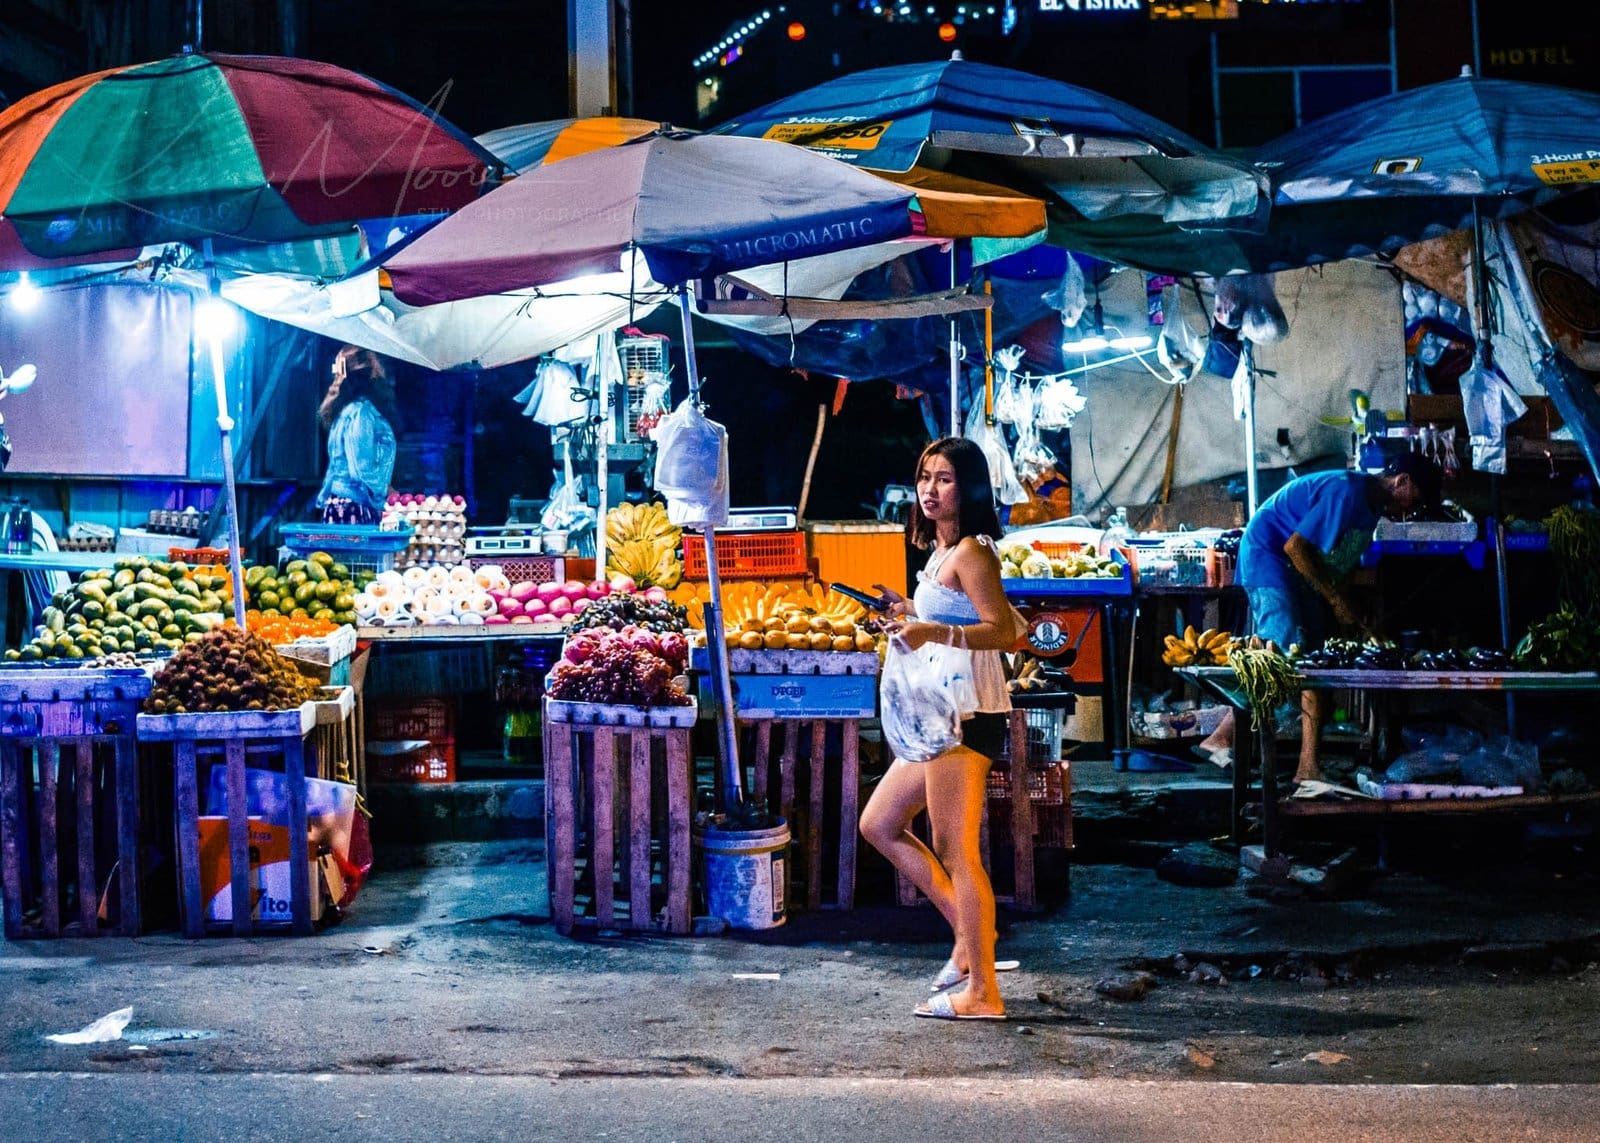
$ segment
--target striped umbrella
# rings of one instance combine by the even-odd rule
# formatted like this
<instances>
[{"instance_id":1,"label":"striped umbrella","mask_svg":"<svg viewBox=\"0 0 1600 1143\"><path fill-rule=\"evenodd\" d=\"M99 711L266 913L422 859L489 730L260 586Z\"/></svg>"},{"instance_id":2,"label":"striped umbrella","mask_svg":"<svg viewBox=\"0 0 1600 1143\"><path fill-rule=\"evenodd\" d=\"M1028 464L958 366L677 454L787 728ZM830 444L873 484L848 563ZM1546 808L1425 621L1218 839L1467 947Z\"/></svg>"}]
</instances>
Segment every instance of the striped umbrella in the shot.
<instances>
[{"instance_id":1,"label":"striped umbrella","mask_svg":"<svg viewBox=\"0 0 1600 1143\"><path fill-rule=\"evenodd\" d=\"M430 108L372 79L331 65L297 58L193 53L86 75L27 96L0 113L0 215L29 255L62 258L173 241L231 243L277 242L329 234L361 220L450 212L477 198L498 177L499 163L489 152Z\"/></svg>"}]
</instances>

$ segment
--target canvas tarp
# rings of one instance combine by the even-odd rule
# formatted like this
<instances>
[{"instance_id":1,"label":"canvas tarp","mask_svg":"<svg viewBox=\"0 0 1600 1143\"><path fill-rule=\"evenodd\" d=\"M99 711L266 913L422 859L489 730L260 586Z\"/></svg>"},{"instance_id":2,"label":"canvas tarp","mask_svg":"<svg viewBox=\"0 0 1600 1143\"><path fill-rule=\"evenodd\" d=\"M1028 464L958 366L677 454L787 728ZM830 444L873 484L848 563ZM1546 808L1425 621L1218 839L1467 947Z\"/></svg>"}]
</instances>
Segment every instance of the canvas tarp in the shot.
<instances>
[{"instance_id":1,"label":"canvas tarp","mask_svg":"<svg viewBox=\"0 0 1600 1143\"><path fill-rule=\"evenodd\" d=\"M1275 274L1275 288L1291 328L1282 342L1257 347L1256 456L1260 469L1281 468L1347 452L1349 429L1323 424L1323 417L1349 417L1352 388L1367 391L1376 410L1405 409L1404 320L1399 281L1390 269L1353 260ZM1163 479L1176 390L1135 361L1078 375L1073 381L1089 401L1072 428L1072 475L1075 510L1093 516L1116 505L1139 506L1158 500ZM1186 385L1174 475L1174 486L1195 485L1245 470L1243 423L1235 419L1231 379L1200 372ZM1212 299L1208 288L1199 297L1184 287L1182 318L1203 342L1209 328ZM1111 278L1115 291L1143 290L1143 275L1124 273ZM1106 296L1106 309L1130 307L1131 300Z\"/></svg>"}]
</instances>

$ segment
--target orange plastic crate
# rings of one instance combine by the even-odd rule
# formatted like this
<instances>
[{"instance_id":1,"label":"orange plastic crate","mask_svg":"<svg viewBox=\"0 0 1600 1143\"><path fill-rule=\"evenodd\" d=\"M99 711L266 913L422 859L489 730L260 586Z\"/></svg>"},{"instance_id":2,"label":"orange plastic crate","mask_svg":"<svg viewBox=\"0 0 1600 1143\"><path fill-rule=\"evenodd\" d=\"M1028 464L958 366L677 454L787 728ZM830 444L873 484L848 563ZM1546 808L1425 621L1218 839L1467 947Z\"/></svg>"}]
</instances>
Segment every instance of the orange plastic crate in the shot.
<instances>
[{"instance_id":1,"label":"orange plastic crate","mask_svg":"<svg viewBox=\"0 0 1600 1143\"><path fill-rule=\"evenodd\" d=\"M749 533L716 533L715 538L719 577L727 579L747 579L806 575L808 568L805 535L801 530ZM708 575L704 537L700 535L684 533L684 576L689 579L706 579Z\"/></svg>"},{"instance_id":2,"label":"orange plastic crate","mask_svg":"<svg viewBox=\"0 0 1600 1143\"><path fill-rule=\"evenodd\" d=\"M169 561L179 561L192 565L229 565L229 550L206 547L200 548L174 548L169 549Z\"/></svg>"}]
</instances>

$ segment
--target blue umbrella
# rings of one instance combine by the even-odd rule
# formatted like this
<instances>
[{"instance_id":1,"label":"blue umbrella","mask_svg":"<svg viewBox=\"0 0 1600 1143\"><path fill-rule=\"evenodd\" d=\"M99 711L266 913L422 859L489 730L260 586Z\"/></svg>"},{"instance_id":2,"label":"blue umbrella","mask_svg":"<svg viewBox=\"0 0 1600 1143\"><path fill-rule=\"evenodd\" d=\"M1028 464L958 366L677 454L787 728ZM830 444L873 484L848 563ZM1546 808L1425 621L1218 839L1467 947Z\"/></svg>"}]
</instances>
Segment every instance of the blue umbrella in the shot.
<instances>
[{"instance_id":1,"label":"blue umbrella","mask_svg":"<svg viewBox=\"0 0 1600 1143\"><path fill-rule=\"evenodd\" d=\"M1168 125L1122 102L1080 87L1010 69L966 61L957 53L951 60L868 70L825 82L720 125L713 133L759 137L797 144L870 170L899 174L919 167L1043 191L1078 218L1097 221L1128 215L1152 216L1171 224L1216 224L1219 220L1258 221L1265 205L1265 181L1248 164L1215 151Z\"/></svg>"},{"instance_id":2,"label":"blue umbrella","mask_svg":"<svg viewBox=\"0 0 1600 1143\"><path fill-rule=\"evenodd\" d=\"M1465 73L1455 79L1370 100L1307 124L1257 149L1250 158L1272 178L1274 211L1270 233L1291 232L1299 222L1312 222L1320 233L1316 247L1305 251L1307 262L1394 251L1407 244L1471 225L1474 217L1502 217L1600 181L1600 162L1594 157L1600 140L1600 94L1532 83L1474 77Z\"/></svg>"},{"instance_id":3,"label":"blue umbrella","mask_svg":"<svg viewBox=\"0 0 1600 1143\"><path fill-rule=\"evenodd\" d=\"M1455 79L1373 99L1316 120L1254 150L1247 157L1272 180L1272 207L1265 233L1177 230L1145 218L1122 219L1116 227L1088 227L1053 218L1051 242L1158 273L1268 272L1375 254L1392 254L1403 246L1472 225L1475 207L1482 218L1501 218L1600 181L1600 162L1591 157L1600 142L1600 94L1524 82L1478 78L1465 74Z\"/></svg>"}]
</instances>

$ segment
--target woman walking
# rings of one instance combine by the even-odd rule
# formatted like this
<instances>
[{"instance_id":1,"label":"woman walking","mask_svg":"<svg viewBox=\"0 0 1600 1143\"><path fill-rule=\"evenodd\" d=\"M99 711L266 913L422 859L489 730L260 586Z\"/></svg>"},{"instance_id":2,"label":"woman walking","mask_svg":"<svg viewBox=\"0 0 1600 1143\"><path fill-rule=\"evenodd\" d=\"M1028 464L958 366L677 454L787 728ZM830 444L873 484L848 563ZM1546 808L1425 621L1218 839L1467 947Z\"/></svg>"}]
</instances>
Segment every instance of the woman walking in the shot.
<instances>
[{"instance_id":1,"label":"woman walking","mask_svg":"<svg viewBox=\"0 0 1600 1143\"><path fill-rule=\"evenodd\" d=\"M910 526L913 543L932 550L911 601L879 584L890 618L885 629L913 650L927 644L949 644L970 650L976 708L963 712L962 743L926 762L893 761L863 810L860 833L927 896L955 930L951 958L934 981L935 995L915 1010L915 1016L948 1019L1005 1019L996 977L994 893L980 855L979 836L991 760L1001 750L1011 706L999 654L1017 640L1015 612L1004 596L995 544L1000 534L986 457L977 444L963 438L944 438L927 446L918 463ZM932 851L910 830L913 819L926 808L934 837Z\"/></svg>"}]
</instances>

